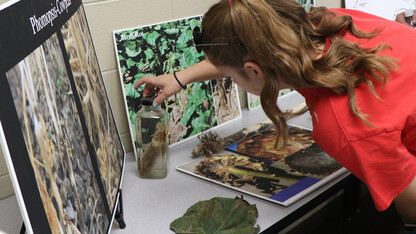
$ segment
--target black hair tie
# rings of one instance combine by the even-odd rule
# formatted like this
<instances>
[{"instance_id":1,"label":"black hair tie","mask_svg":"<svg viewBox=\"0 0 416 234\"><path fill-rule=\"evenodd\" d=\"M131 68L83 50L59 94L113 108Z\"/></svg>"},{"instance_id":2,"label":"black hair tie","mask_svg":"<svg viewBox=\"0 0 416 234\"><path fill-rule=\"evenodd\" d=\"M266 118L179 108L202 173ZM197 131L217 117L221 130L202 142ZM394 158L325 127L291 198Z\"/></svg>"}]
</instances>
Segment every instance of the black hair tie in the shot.
<instances>
[{"instance_id":1,"label":"black hair tie","mask_svg":"<svg viewBox=\"0 0 416 234\"><path fill-rule=\"evenodd\" d=\"M176 71L174 71L173 74L176 80L183 89L186 89L186 85L184 86L179 80L176 75Z\"/></svg>"}]
</instances>

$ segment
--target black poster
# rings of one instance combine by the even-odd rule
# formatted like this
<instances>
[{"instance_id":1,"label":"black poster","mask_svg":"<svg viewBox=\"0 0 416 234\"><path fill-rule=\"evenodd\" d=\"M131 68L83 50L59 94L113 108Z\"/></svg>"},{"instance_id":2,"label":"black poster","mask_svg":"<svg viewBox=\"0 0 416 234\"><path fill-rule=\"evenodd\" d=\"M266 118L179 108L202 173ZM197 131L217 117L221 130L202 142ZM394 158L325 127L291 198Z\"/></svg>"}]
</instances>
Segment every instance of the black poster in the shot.
<instances>
[{"instance_id":1,"label":"black poster","mask_svg":"<svg viewBox=\"0 0 416 234\"><path fill-rule=\"evenodd\" d=\"M22 0L0 6L0 121L2 129L1 138L6 161L11 169L10 173L28 233L108 233L116 209L123 168L125 153L114 119L90 34L82 3L77 0Z\"/></svg>"}]
</instances>

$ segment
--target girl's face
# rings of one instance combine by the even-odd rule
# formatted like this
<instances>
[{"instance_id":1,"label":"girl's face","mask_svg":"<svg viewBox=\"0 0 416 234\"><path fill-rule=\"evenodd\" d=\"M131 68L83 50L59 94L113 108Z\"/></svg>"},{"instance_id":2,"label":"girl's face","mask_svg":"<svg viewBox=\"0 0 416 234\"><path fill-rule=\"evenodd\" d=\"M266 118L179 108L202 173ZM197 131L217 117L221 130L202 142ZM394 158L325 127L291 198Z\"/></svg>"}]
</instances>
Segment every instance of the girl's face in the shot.
<instances>
[{"instance_id":1,"label":"girl's face","mask_svg":"<svg viewBox=\"0 0 416 234\"><path fill-rule=\"evenodd\" d=\"M258 96L260 96L260 94L264 86L264 77L260 77L259 74L252 70L243 69L245 70L243 72L239 72L230 67L226 66L220 66L216 68L222 73L223 77L232 77L234 82L246 91Z\"/></svg>"}]
</instances>

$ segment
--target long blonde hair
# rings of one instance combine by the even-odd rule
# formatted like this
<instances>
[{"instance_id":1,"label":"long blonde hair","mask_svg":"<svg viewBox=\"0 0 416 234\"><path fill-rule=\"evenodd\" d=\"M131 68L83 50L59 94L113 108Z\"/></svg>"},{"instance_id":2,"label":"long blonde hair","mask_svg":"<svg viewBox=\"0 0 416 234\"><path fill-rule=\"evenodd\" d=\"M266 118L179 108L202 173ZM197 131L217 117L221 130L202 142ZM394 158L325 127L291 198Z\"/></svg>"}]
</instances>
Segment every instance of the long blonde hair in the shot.
<instances>
[{"instance_id":1,"label":"long blonde hair","mask_svg":"<svg viewBox=\"0 0 416 234\"><path fill-rule=\"evenodd\" d=\"M366 124L372 126L366 115L358 108L355 93L355 87L361 83L365 83L374 95L378 97L374 89L373 81L385 83L391 69L396 67L395 59L376 55L377 52L391 47L385 44L381 44L375 48L362 48L357 44L342 40L340 33L345 30L360 38L371 38L376 36L383 30L378 28L370 32L364 32L357 29L352 20L351 16L345 15L341 16L322 7L312 9L308 14L299 3L294 0L232 0L231 6L228 0L222 0L214 4L204 16L202 23L203 34L202 43L229 43L229 46L210 46L202 48L209 59L215 66L229 66L243 73L243 64L248 61L254 61L260 65L265 75L265 84L260 96L262 106L266 114L276 124L277 138L282 137L286 143L287 135L287 119L294 115L290 113L284 113L276 106L279 90L279 79L294 88L323 87L327 88L339 95L348 95L349 107L352 113ZM310 55L319 51L319 47L325 43L326 38L331 38L332 44L322 57L314 60Z\"/></svg>"}]
</instances>

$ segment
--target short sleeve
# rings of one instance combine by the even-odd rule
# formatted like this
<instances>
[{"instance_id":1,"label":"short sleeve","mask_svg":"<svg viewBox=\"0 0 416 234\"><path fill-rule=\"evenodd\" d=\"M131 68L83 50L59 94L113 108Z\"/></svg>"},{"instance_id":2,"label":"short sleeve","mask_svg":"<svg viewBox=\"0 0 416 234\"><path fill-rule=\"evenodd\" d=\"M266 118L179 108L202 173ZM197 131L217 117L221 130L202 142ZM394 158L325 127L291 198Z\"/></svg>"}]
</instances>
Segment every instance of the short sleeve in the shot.
<instances>
[{"instance_id":1,"label":"short sleeve","mask_svg":"<svg viewBox=\"0 0 416 234\"><path fill-rule=\"evenodd\" d=\"M341 151L332 156L359 178L367 185L377 209L382 211L388 208L395 197L403 191L410 183L416 175L416 156L410 153L408 149L401 142L401 131L392 131L378 134L349 142Z\"/></svg>"}]
</instances>

